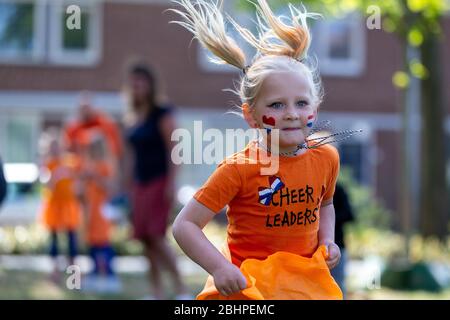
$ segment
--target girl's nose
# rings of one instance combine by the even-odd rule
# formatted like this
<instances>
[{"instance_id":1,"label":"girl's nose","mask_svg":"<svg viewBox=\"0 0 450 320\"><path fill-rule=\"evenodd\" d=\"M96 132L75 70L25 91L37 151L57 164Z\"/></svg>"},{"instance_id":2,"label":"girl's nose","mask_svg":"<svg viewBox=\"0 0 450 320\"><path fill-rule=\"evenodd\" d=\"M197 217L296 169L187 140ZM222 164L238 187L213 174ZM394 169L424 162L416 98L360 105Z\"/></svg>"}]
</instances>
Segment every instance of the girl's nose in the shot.
<instances>
[{"instance_id":1,"label":"girl's nose","mask_svg":"<svg viewBox=\"0 0 450 320\"><path fill-rule=\"evenodd\" d=\"M285 119L288 120L298 120L300 117L300 113L298 109L294 106L290 105L286 108Z\"/></svg>"}]
</instances>

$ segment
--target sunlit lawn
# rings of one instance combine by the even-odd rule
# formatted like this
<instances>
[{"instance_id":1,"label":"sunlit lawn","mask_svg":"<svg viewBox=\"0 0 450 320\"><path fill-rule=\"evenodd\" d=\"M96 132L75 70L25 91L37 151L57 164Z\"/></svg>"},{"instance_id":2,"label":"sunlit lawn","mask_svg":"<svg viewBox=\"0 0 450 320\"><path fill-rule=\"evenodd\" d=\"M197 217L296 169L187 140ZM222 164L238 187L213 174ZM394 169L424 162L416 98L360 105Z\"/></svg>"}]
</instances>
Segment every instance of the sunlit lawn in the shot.
<instances>
[{"instance_id":1,"label":"sunlit lawn","mask_svg":"<svg viewBox=\"0 0 450 320\"><path fill-rule=\"evenodd\" d=\"M388 300L450 300L450 289L447 289L439 293L432 293L424 291L399 291L387 289L383 289L379 290L373 290L367 293L367 298L371 300L383 300L381 299Z\"/></svg>"},{"instance_id":2,"label":"sunlit lawn","mask_svg":"<svg viewBox=\"0 0 450 320\"><path fill-rule=\"evenodd\" d=\"M69 290L65 285L65 278L58 284L51 281L48 273L26 270L16 270L4 269L0 264L0 299L128 299L140 299L151 294L146 274L142 272L126 273L119 273L124 288L120 294L105 295L89 293L78 290ZM421 291L405 291L391 290L386 288L356 291L352 286L347 298L360 300L401 299L411 300L416 299L441 299L450 300L450 287L439 293L432 293ZM348 242L355 244L365 244L360 247L351 248L355 253L376 254L383 256L379 245L381 237L388 237L384 234L371 232L365 232L362 237ZM225 240L226 231L223 224L211 223L204 230L211 242L219 248ZM206 277L206 273L191 272L185 279L192 295L199 293L203 287ZM431 259L436 257L448 257L448 250L443 251L435 245L429 250L421 250L435 255L426 258ZM165 280L169 300L174 297L172 284L167 273ZM168 231L170 242L179 255L183 254ZM392 244L396 238L392 236L388 242ZM17 233L12 231L3 235L13 235ZM35 233L39 235L43 232L38 229ZM123 236L119 241L125 241ZM37 241L29 241L34 244Z\"/></svg>"},{"instance_id":3,"label":"sunlit lawn","mask_svg":"<svg viewBox=\"0 0 450 320\"><path fill-rule=\"evenodd\" d=\"M0 299L109 299L129 299L131 300L140 299L149 294L146 276L144 273L120 274L123 286L123 293L106 295L88 293L78 290L70 290L66 288L64 279L59 286L51 281L50 282L49 275L45 273L26 271L10 271L0 270ZM403 291L397 291L383 288L373 290L349 293L349 299L365 300L396 299L405 299L409 300L418 299L441 299L450 300L450 288L440 293L430 293L422 291L415 291L411 292ZM193 275L184 278L193 296L202 289L205 280L204 275ZM171 283L167 277L165 282L168 292L168 299L173 298L174 293L171 289Z\"/></svg>"},{"instance_id":4,"label":"sunlit lawn","mask_svg":"<svg viewBox=\"0 0 450 320\"><path fill-rule=\"evenodd\" d=\"M10 271L0 270L0 299L102 299L140 299L146 296L150 293L146 275L143 273L121 274L119 276L122 282L123 289L121 294L101 294L87 293L80 290L69 290L65 285L65 279L63 279L57 284L51 281L47 273L27 271ZM202 289L205 279L204 275L195 275L184 278L192 294L198 293ZM174 294L167 274L165 281L168 295L168 299L173 298Z\"/></svg>"}]
</instances>

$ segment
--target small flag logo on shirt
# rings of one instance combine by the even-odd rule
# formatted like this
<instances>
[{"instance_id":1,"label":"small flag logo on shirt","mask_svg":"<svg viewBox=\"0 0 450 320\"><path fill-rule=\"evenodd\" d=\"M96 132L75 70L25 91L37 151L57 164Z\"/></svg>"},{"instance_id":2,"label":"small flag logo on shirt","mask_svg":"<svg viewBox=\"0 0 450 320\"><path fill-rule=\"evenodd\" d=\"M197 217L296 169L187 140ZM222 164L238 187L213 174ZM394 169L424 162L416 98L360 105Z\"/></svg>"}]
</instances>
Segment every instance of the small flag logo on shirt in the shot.
<instances>
[{"instance_id":1,"label":"small flag logo on shirt","mask_svg":"<svg viewBox=\"0 0 450 320\"><path fill-rule=\"evenodd\" d=\"M264 205L268 206L271 203L273 194L278 191L284 187L284 184L279 177L274 176L270 176L272 177L269 177L269 183L270 187L268 188L260 187L258 192L259 196L259 202Z\"/></svg>"}]
</instances>

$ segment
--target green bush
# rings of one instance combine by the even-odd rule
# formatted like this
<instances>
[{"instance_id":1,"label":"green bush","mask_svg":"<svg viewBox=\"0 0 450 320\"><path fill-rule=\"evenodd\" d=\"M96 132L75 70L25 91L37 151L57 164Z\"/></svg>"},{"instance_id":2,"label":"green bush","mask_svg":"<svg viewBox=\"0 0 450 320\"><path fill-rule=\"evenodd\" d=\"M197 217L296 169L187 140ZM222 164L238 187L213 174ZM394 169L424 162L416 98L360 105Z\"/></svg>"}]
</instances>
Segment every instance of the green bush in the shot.
<instances>
[{"instance_id":1,"label":"green bush","mask_svg":"<svg viewBox=\"0 0 450 320\"><path fill-rule=\"evenodd\" d=\"M379 201L375 198L373 190L369 187L358 184L353 177L352 172L350 168L342 167L337 181L344 187L348 194L350 202L352 206L355 217L355 221L351 224L353 229L359 229L363 230L367 228L374 228L384 230L389 230L392 213L387 209L383 207Z\"/></svg>"},{"instance_id":2,"label":"green bush","mask_svg":"<svg viewBox=\"0 0 450 320\"><path fill-rule=\"evenodd\" d=\"M386 209L381 204L373 195L372 190L368 187L360 185L354 180L350 169L342 167L338 181L343 185L347 192L355 215L355 221L344 226L347 248L349 253L352 258L361 258L371 255L377 255L389 261L405 256L406 238L402 234L395 232L390 229L390 222L393 213ZM434 238L424 238L417 234L413 234L409 240L409 258L411 262L432 261L450 263L450 237L447 238L447 242L441 242Z\"/></svg>"},{"instance_id":3,"label":"green bush","mask_svg":"<svg viewBox=\"0 0 450 320\"><path fill-rule=\"evenodd\" d=\"M27 226L8 226L0 227L0 254L39 254L48 252L48 235L45 229L39 223Z\"/></svg>"}]
</instances>

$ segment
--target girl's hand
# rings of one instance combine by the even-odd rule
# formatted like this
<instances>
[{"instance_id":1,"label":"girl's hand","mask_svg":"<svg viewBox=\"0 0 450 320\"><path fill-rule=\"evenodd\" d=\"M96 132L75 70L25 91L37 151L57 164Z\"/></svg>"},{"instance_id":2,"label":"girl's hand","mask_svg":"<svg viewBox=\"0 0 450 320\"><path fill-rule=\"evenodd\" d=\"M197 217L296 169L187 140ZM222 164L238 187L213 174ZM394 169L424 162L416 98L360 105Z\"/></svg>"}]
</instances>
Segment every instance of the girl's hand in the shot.
<instances>
[{"instance_id":1,"label":"girl's hand","mask_svg":"<svg viewBox=\"0 0 450 320\"><path fill-rule=\"evenodd\" d=\"M327 242L329 243L325 243L327 249L328 255L328 259L327 257L326 262L330 270L332 269L339 263L341 255L339 247L333 242Z\"/></svg>"},{"instance_id":2,"label":"girl's hand","mask_svg":"<svg viewBox=\"0 0 450 320\"><path fill-rule=\"evenodd\" d=\"M238 267L230 263L229 263L215 271L212 275L214 279L215 286L221 295L228 296L239 292L247 287L247 283L246 279Z\"/></svg>"}]
</instances>

